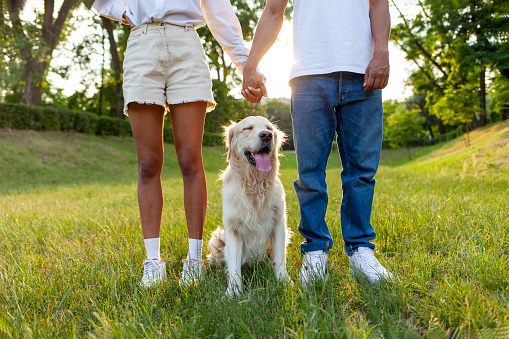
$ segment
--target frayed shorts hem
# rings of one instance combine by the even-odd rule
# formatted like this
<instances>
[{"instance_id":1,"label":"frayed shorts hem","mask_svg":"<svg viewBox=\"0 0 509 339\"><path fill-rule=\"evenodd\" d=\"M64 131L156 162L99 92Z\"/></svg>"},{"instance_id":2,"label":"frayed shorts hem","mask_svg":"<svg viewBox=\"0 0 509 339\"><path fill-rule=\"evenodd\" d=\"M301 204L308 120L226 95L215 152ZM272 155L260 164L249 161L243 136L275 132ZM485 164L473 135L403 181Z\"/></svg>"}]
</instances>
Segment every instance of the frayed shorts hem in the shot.
<instances>
[{"instance_id":1,"label":"frayed shorts hem","mask_svg":"<svg viewBox=\"0 0 509 339\"><path fill-rule=\"evenodd\" d=\"M197 102L206 102L207 104L206 112L208 113L214 109L217 103L213 100L207 99L179 99L175 100L165 101L149 100L132 100L125 103L123 112L125 116L129 116L128 111L128 107L130 103L134 103L150 105L155 105L162 106L165 110L165 114L169 110L169 106L172 105L188 103Z\"/></svg>"}]
</instances>

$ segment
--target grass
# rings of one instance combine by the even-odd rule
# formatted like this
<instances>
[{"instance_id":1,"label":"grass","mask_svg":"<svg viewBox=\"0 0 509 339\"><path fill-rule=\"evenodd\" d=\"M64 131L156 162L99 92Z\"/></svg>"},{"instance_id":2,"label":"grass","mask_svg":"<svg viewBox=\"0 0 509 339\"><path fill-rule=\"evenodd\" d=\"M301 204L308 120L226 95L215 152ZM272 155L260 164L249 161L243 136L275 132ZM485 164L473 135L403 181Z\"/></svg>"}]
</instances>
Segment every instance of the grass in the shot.
<instances>
[{"instance_id":1,"label":"grass","mask_svg":"<svg viewBox=\"0 0 509 339\"><path fill-rule=\"evenodd\" d=\"M143 290L138 285L142 270L143 251L136 196L136 159L133 141L128 138L106 138L77 134L0 130L0 337L258 337L289 336L304 337L327 336L351 338L381 337L396 338L420 338L465 337L475 334L485 338L509 336L509 164L509 126L508 122L471 133L471 147L465 147L463 140L412 150L413 159L408 161L405 149L384 151L377 181L372 223L378 235L375 241L378 258L396 275L393 282L373 285L351 276L342 246L339 212L341 198L340 163L337 154L331 157L328 170L329 206L327 220L336 243L330 255L330 268L325 283L303 290L298 283L299 258L298 205L292 182L297 176L294 153L288 151L282 159L281 176L287 195L288 225L295 234L288 250L289 273L294 283L288 287L277 283L270 267L262 261L243 270L245 292L237 299L225 299L226 279L222 267L208 266L206 280L197 288L181 289L177 282L187 244L181 180L172 145L166 145L166 160L163 172L164 206L162 235L162 252L167 263L168 282L158 289ZM221 182L217 181L218 171L225 167L223 148L206 148L204 152L209 198L205 237L206 242L212 230L221 224Z\"/></svg>"}]
</instances>

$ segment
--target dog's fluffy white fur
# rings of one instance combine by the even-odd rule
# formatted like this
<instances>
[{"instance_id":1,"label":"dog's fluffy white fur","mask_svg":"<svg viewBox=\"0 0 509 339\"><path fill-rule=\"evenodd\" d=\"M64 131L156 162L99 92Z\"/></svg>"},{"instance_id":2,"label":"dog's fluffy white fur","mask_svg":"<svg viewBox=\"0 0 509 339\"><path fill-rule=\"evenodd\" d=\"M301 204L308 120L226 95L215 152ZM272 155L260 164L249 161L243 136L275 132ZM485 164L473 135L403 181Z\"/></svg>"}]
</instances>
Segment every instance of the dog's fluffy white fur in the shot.
<instances>
[{"instance_id":1,"label":"dog's fluffy white fur","mask_svg":"<svg viewBox=\"0 0 509 339\"><path fill-rule=\"evenodd\" d=\"M211 253L208 258L213 262L225 261L228 274L228 285L227 294L231 296L241 292L241 265L252 262L254 258L262 258L267 254L272 261L277 279L288 280L286 266L286 248L289 241L290 234L286 226L286 211L284 190L278 175L279 163L278 156L285 134L263 117L257 116L246 118L225 128L225 141L228 152L227 157L229 164L221 176L223 183L222 195L223 201L223 218L224 232L221 228L215 229L209 244Z\"/></svg>"}]
</instances>

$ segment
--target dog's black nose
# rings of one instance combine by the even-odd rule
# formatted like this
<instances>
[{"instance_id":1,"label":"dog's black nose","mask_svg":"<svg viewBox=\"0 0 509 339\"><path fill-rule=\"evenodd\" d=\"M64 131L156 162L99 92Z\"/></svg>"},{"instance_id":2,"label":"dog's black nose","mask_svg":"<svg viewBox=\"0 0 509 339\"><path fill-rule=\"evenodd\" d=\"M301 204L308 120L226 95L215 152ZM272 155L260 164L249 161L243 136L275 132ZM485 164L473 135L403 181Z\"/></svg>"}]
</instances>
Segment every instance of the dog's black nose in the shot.
<instances>
[{"instance_id":1,"label":"dog's black nose","mask_svg":"<svg viewBox=\"0 0 509 339\"><path fill-rule=\"evenodd\" d=\"M268 141L272 140L273 135L272 132L268 131L263 131L261 132L260 132L259 136L261 140Z\"/></svg>"}]
</instances>

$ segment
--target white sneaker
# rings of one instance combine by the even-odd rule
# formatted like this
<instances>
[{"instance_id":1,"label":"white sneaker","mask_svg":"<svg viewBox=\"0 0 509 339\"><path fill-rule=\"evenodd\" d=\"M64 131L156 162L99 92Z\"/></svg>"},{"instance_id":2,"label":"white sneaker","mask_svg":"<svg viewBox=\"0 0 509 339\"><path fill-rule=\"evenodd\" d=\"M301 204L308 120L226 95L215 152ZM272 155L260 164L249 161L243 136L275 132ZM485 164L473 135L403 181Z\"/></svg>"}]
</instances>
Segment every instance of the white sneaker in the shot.
<instances>
[{"instance_id":1,"label":"white sneaker","mask_svg":"<svg viewBox=\"0 0 509 339\"><path fill-rule=\"evenodd\" d=\"M179 283L180 285L187 286L198 284L203 277L204 265L203 261L192 259L183 259L183 269Z\"/></svg>"},{"instance_id":2,"label":"white sneaker","mask_svg":"<svg viewBox=\"0 0 509 339\"><path fill-rule=\"evenodd\" d=\"M144 269L144 273L140 285L143 287L151 287L158 284L163 281L166 277L166 269L164 261L159 259L144 259L143 261Z\"/></svg>"},{"instance_id":3,"label":"white sneaker","mask_svg":"<svg viewBox=\"0 0 509 339\"><path fill-rule=\"evenodd\" d=\"M368 278L371 283L375 283L382 279L392 279L393 275L385 269L385 267L381 265L373 253L373 249L366 247L359 247L356 252L349 256L349 266L352 272L362 274Z\"/></svg>"},{"instance_id":4,"label":"white sneaker","mask_svg":"<svg viewBox=\"0 0 509 339\"><path fill-rule=\"evenodd\" d=\"M318 251L304 252L303 256L303 260L301 268L299 275L299 279L302 286L307 284L314 280L318 281L324 279L326 266L328 261L327 253L320 250Z\"/></svg>"}]
</instances>

